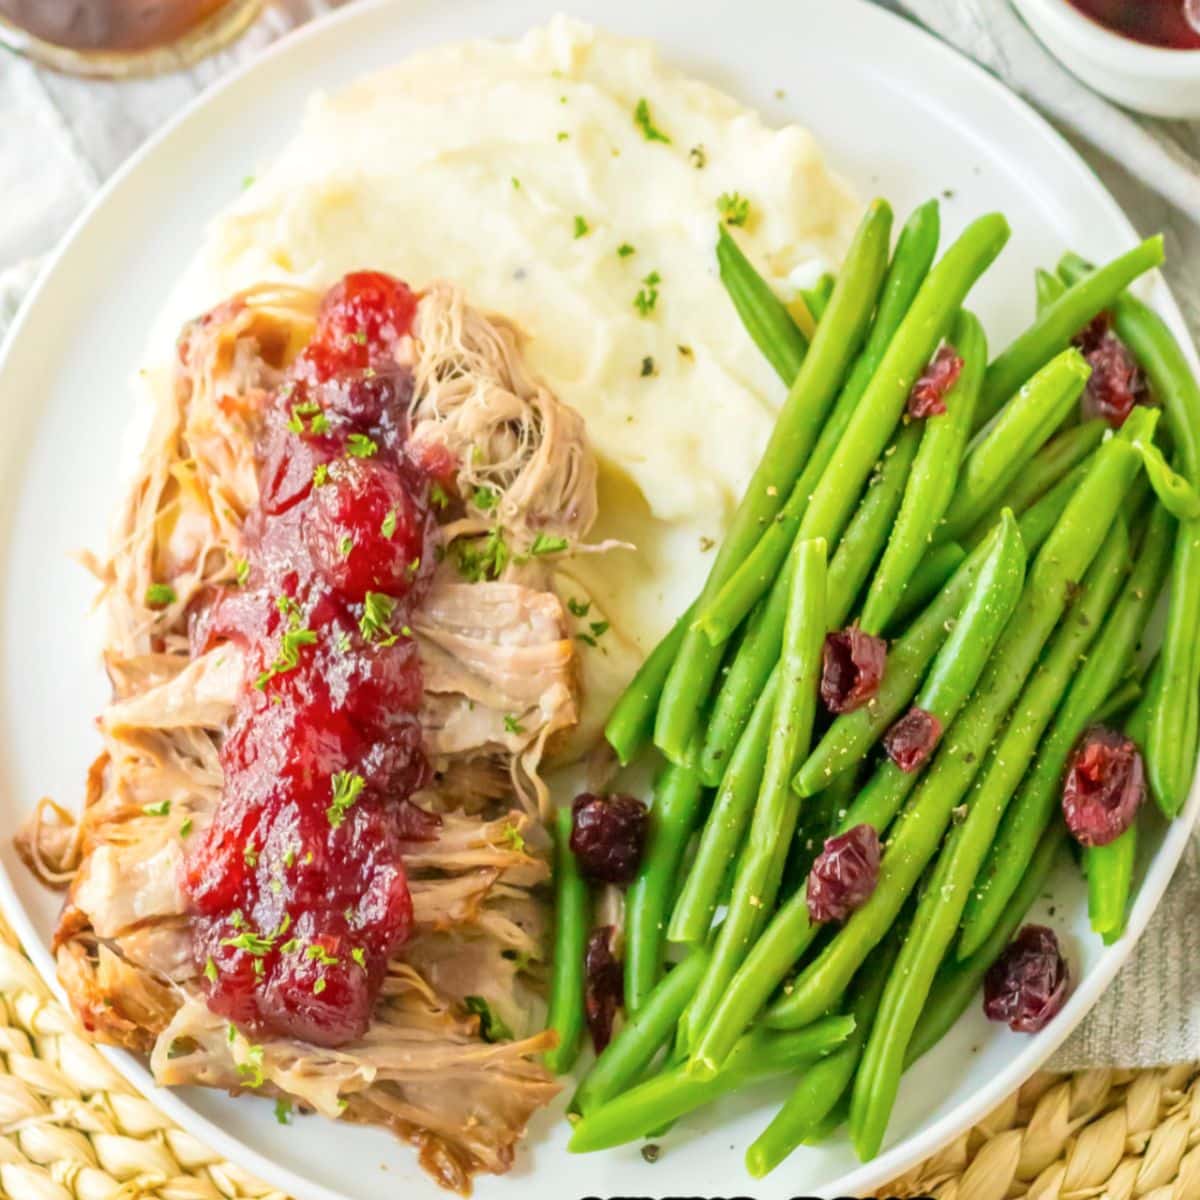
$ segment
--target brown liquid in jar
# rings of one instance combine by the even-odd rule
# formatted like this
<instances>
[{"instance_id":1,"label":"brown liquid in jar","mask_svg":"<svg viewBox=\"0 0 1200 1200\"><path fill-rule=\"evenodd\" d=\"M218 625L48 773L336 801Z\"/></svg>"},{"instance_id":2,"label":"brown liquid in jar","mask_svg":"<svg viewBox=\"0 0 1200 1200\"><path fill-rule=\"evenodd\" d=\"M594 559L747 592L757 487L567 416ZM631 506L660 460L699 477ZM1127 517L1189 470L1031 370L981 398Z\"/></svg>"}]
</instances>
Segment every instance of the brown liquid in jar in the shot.
<instances>
[{"instance_id":1,"label":"brown liquid in jar","mask_svg":"<svg viewBox=\"0 0 1200 1200\"><path fill-rule=\"evenodd\" d=\"M171 44L223 7L229 0L0 0L0 14L40 40L73 50L92 52L134 52Z\"/></svg>"}]
</instances>

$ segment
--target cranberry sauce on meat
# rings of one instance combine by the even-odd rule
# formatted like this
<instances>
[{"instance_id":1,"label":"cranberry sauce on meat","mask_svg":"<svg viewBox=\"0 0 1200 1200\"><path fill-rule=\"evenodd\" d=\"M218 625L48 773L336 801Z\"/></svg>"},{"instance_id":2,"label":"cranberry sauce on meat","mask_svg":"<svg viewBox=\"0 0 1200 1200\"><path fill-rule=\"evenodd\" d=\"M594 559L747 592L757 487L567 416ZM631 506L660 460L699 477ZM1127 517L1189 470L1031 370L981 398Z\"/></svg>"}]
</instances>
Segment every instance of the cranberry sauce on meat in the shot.
<instances>
[{"instance_id":1,"label":"cranberry sauce on meat","mask_svg":"<svg viewBox=\"0 0 1200 1200\"><path fill-rule=\"evenodd\" d=\"M413 377L400 358L416 310L416 298L404 284L380 273L349 274L326 294L314 336L268 404L258 448L260 498L244 525L245 560L239 564L239 586L223 593L193 622L194 651L229 642L243 651L247 673L220 752L225 787L210 829L191 838L185 865L185 889L195 912L194 953L205 977L209 1007L246 1029L334 1046L364 1033L390 957L411 934L412 906L403 859L406 843L431 836L437 820L407 801L430 778L417 717L424 685L408 620L427 588L439 539L428 499L435 480L406 454L407 416Z\"/></svg>"}]
</instances>

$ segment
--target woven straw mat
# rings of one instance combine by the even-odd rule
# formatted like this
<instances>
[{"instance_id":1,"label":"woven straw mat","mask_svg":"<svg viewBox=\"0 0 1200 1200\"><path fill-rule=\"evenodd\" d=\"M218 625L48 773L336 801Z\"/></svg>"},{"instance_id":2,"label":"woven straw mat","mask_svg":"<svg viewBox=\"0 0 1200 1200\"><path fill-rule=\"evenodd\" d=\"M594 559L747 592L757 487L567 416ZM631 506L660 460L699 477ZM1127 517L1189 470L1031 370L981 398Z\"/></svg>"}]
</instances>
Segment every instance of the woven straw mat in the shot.
<instances>
[{"instance_id":1,"label":"woven straw mat","mask_svg":"<svg viewBox=\"0 0 1200 1200\"><path fill-rule=\"evenodd\" d=\"M87 1040L72 1017L54 999L0 917L0 1200L286 1200L175 1127L127 1084ZM979 1125L877 1195L962 1200L1200 1200L1200 1066L1136 1072L1096 1070L1070 1076L1038 1075Z\"/></svg>"}]
</instances>

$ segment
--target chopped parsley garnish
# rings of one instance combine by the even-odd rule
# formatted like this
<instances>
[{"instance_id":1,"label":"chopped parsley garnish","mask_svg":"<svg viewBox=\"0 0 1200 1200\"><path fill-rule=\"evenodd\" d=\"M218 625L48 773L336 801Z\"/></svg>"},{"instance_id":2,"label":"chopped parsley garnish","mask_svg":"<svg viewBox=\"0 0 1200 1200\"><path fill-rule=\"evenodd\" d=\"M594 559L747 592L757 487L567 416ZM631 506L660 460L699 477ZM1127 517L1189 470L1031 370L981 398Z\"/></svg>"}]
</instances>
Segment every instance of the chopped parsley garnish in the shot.
<instances>
[{"instance_id":1,"label":"chopped parsley garnish","mask_svg":"<svg viewBox=\"0 0 1200 1200\"><path fill-rule=\"evenodd\" d=\"M533 556L541 556L565 551L569 544L566 538L539 533L531 544L529 553Z\"/></svg>"},{"instance_id":2,"label":"chopped parsley garnish","mask_svg":"<svg viewBox=\"0 0 1200 1200\"><path fill-rule=\"evenodd\" d=\"M335 829L339 828L345 818L346 814L358 799L365 785L364 777L355 773L343 771L334 774L331 780L332 792L332 802L326 812L330 825Z\"/></svg>"},{"instance_id":3,"label":"chopped parsley garnish","mask_svg":"<svg viewBox=\"0 0 1200 1200\"><path fill-rule=\"evenodd\" d=\"M212 983L216 983L218 979L218 970L212 957L208 955L204 969L204 976Z\"/></svg>"},{"instance_id":4,"label":"chopped parsley garnish","mask_svg":"<svg viewBox=\"0 0 1200 1200\"><path fill-rule=\"evenodd\" d=\"M724 222L731 226L745 226L750 214L750 206L749 201L736 192L721 194L717 201L717 209Z\"/></svg>"},{"instance_id":5,"label":"chopped parsley garnish","mask_svg":"<svg viewBox=\"0 0 1200 1200\"><path fill-rule=\"evenodd\" d=\"M312 990L314 995L319 995L324 991L327 985L325 977L321 976L314 982Z\"/></svg>"},{"instance_id":6,"label":"chopped parsley garnish","mask_svg":"<svg viewBox=\"0 0 1200 1200\"><path fill-rule=\"evenodd\" d=\"M430 503L440 509L445 509L449 504L449 498L443 486L439 483L435 482L430 488L429 497Z\"/></svg>"},{"instance_id":7,"label":"chopped parsley garnish","mask_svg":"<svg viewBox=\"0 0 1200 1200\"><path fill-rule=\"evenodd\" d=\"M254 957L262 957L274 949L276 939L275 935L263 935L250 930L239 933L236 937L222 939L220 944L244 951Z\"/></svg>"},{"instance_id":8,"label":"chopped parsley garnish","mask_svg":"<svg viewBox=\"0 0 1200 1200\"><path fill-rule=\"evenodd\" d=\"M661 281L661 277L657 271L652 271L641 280L643 285L636 295L633 302L634 306L642 317L646 317L655 309L658 298L658 285Z\"/></svg>"},{"instance_id":9,"label":"chopped parsley garnish","mask_svg":"<svg viewBox=\"0 0 1200 1200\"><path fill-rule=\"evenodd\" d=\"M390 625L396 606L396 599L383 593L368 591L365 596L363 604L363 614L359 621L359 628L362 635L368 642L379 641L386 645L392 644L396 639Z\"/></svg>"},{"instance_id":10,"label":"chopped parsley garnish","mask_svg":"<svg viewBox=\"0 0 1200 1200\"><path fill-rule=\"evenodd\" d=\"M366 968L366 958L364 949L360 947L354 947L351 951L351 957L352 961L365 970Z\"/></svg>"},{"instance_id":11,"label":"chopped parsley garnish","mask_svg":"<svg viewBox=\"0 0 1200 1200\"><path fill-rule=\"evenodd\" d=\"M290 418L286 426L290 432L300 435L306 432L304 417L310 417L307 432L314 434L321 434L328 431L328 421L319 403L312 401L306 401L292 406Z\"/></svg>"},{"instance_id":12,"label":"chopped parsley garnish","mask_svg":"<svg viewBox=\"0 0 1200 1200\"><path fill-rule=\"evenodd\" d=\"M517 735L525 733L524 727L519 722L515 715L511 714L505 714L503 718L503 724L506 731L511 734Z\"/></svg>"},{"instance_id":13,"label":"chopped parsley garnish","mask_svg":"<svg viewBox=\"0 0 1200 1200\"><path fill-rule=\"evenodd\" d=\"M634 121L647 141L657 141L666 144L671 144L671 138L655 125L651 116L648 101L643 97L637 103L634 113Z\"/></svg>"},{"instance_id":14,"label":"chopped parsley garnish","mask_svg":"<svg viewBox=\"0 0 1200 1200\"><path fill-rule=\"evenodd\" d=\"M351 640L348 632L341 631L335 639L335 646L338 651L343 654L349 653L351 649Z\"/></svg>"},{"instance_id":15,"label":"chopped parsley garnish","mask_svg":"<svg viewBox=\"0 0 1200 1200\"><path fill-rule=\"evenodd\" d=\"M239 1073L248 1087L255 1088L260 1087L264 1081L263 1059L264 1049L260 1044L247 1043L244 1059L237 1064Z\"/></svg>"},{"instance_id":16,"label":"chopped parsley garnish","mask_svg":"<svg viewBox=\"0 0 1200 1200\"><path fill-rule=\"evenodd\" d=\"M307 947L305 954L306 958L317 961L321 965L336 965L340 960L335 956L330 955L326 949L321 944L312 944Z\"/></svg>"},{"instance_id":17,"label":"chopped parsley garnish","mask_svg":"<svg viewBox=\"0 0 1200 1200\"><path fill-rule=\"evenodd\" d=\"M164 816L169 814L171 807L171 802L168 798L156 803L143 805L143 811L146 815L157 816Z\"/></svg>"},{"instance_id":18,"label":"chopped parsley garnish","mask_svg":"<svg viewBox=\"0 0 1200 1200\"><path fill-rule=\"evenodd\" d=\"M296 858L295 849L290 847L285 852L283 856L283 861L285 868L289 869L294 866Z\"/></svg>"},{"instance_id":19,"label":"chopped parsley garnish","mask_svg":"<svg viewBox=\"0 0 1200 1200\"><path fill-rule=\"evenodd\" d=\"M354 457L365 458L375 455L378 450L378 444L370 437L361 433L352 433L347 437L346 449L348 454Z\"/></svg>"},{"instance_id":20,"label":"chopped parsley garnish","mask_svg":"<svg viewBox=\"0 0 1200 1200\"><path fill-rule=\"evenodd\" d=\"M349 535L344 535L339 539L338 546L339 554L344 558L349 556L354 546L354 539Z\"/></svg>"},{"instance_id":21,"label":"chopped parsley garnish","mask_svg":"<svg viewBox=\"0 0 1200 1200\"><path fill-rule=\"evenodd\" d=\"M592 621L589 626L593 637L599 638L608 631L610 626L608 621Z\"/></svg>"},{"instance_id":22,"label":"chopped parsley garnish","mask_svg":"<svg viewBox=\"0 0 1200 1200\"><path fill-rule=\"evenodd\" d=\"M189 816L184 819L179 828L179 837L187 837L191 832L193 828L193 819Z\"/></svg>"},{"instance_id":23,"label":"chopped parsley garnish","mask_svg":"<svg viewBox=\"0 0 1200 1200\"><path fill-rule=\"evenodd\" d=\"M493 1013L488 1002L483 996L469 995L464 998L464 1005L468 1012L480 1016L480 1033L485 1041L491 1043L512 1040L514 1035L507 1025Z\"/></svg>"},{"instance_id":24,"label":"chopped parsley garnish","mask_svg":"<svg viewBox=\"0 0 1200 1200\"><path fill-rule=\"evenodd\" d=\"M329 469L328 464L321 463L314 467L312 479L314 487L320 488L328 482L329 476Z\"/></svg>"},{"instance_id":25,"label":"chopped parsley garnish","mask_svg":"<svg viewBox=\"0 0 1200 1200\"><path fill-rule=\"evenodd\" d=\"M279 596L276 601L280 611L288 613L288 625L281 637L275 660L255 679L255 687L263 691L272 677L292 671L299 665L300 651L303 646L317 644L318 636L315 631L302 626L299 607L287 596Z\"/></svg>"},{"instance_id":26,"label":"chopped parsley garnish","mask_svg":"<svg viewBox=\"0 0 1200 1200\"><path fill-rule=\"evenodd\" d=\"M569 612L576 617L581 619L587 616L590 610L590 602L584 602L573 598L568 598L567 605Z\"/></svg>"},{"instance_id":27,"label":"chopped parsley garnish","mask_svg":"<svg viewBox=\"0 0 1200 1200\"><path fill-rule=\"evenodd\" d=\"M474 489L470 500L474 506L482 511L490 511L496 507L499 501L499 495L493 488L486 486L479 486Z\"/></svg>"},{"instance_id":28,"label":"chopped parsley garnish","mask_svg":"<svg viewBox=\"0 0 1200 1200\"><path fill-rule=\"evenodd\" d=\"M358 345L366 345L368 338L365 330L360 329L355 331L351 336L351 340Z\"/></svg>"},{"instance_id":29,"label":"chopped parsley garnish","mask_svg":"<svg viewBox=\"0 0 1200 1200\"><path fill-rule=\"evenodd\" d=\"M707 164L707 153L705 149L702 145L698 144L690 148L688 156L691 163L696 169L703 169Z\"/></svg>"},{"instance_id":30,"label":"chopped parsley garnish","mask_svg":"<svg viewBox=\"0 0 1200 1200\"><path fill-rule=\"evenodd\" d=\"M517 853L525 853L527 846L526 841L515 824L510 823L505 825L502 831L502 839L505 845Z\"/></svg>"},{"instance_id":31,"label":"chopped parsley garnish","mask_svg":"<svg viewBox=\"0 0 1200 1200\"><path fill-rule=\"evenodd\" d=\"M640 371L640 376L644 378L657 375L657 367L653 356L647 356L642 359Z\"/></svg>"},{"instance_id":32,"label":"chopped parsley garnish","mask_svg":"<svg viewBox=\"0 0 1200 1200\"><path fill-rule=\"evenodd\" d=\"M388 511L383 520L380 527L380 533L385 538L390 539L394 536L397 525L397 511L393 508Z\"/></svg>"},{"instance_id":33,"label":"chopped parsley garnish","mask_svg":"<svg viewBox=\"0 0 1200 1200\"><path fill-rule=\"evenodd\" d=\"M495 528L482 538L471 541L461 540L455 544L460 574L471 583L498 579L508 564L511 553L500 528Z\"/></svg>"},{"instance_id":34,"label":"chopped parsley garnish","mask_svg":"<svg viewBox=\"0 0 1200 1200\"><path fill-rule=\"evenodd\" d=\"M274 1109L275 1120L281 1125L290 1125L293 1110L291 1102L281 1097L276 1099Z\"/></svg>"},{"instance_id":35,"label":"chopped parsley garnish","mask_svg":"<svg viewBox=\"0 0 1200 1200\"><path fill-rule=\"evenodd\" d=\"M244 587L248 581L251 568L248 558L240 558L235 560L234 565L236 582L239 587Z\"/></svg>"},{"instance_id":36,"label":"chopped parsley garnish","mask_svg":"<svg viewBox=\"0 0 1200 1200\"><path fill-rule=\"evenodd\" d=\"M243 858L245 865L252 868L257 865L259 856L257 851L252 842L250 842L245 845L243 853Z\"/></svg>"},{"instance_id":37,"label":"chopped parsley garnish","mask_svg":"<svg viewBox=\"0 0 1200 1200\"><path fill-rule=\"evenodd\" d=\"M155 583L148 586L145 593L144 601L146 606L152 608L163 608L175 602L177 598L177 594L174 588L167 584Z\"/></svg>"},{"instance_id":38,"label":"chopped parsley garnish","mask_svg":"<svg viewBox=\"0 0 1200 1200\"><path fill-rule=\"evenodd\" d=\"M590 227L586 219L581 215L574 216L573 233L573 238L578 239L585 237L590 231Z\"/></svg>"},{"instance_id":39,"label":"chopped parsley garnish","mask_svg":"<svg viewBox=\"0 0 1200 1200\"><path fill-rule=\"evenodd\" d=\"M514 175L511 179L512 188L519 189L521 185L519 179Z\"/></svg>"},{"instance_id":40,"label":"chopped parsley garnish","mask_svg":"<svg viewBox=\"0 0 1200 1200\"><path fill-rule=\"evenodd\" d=\"M243 177L242 182L242 186L243 190L248 189L255 181L255 176L252 174L248 174Z\"/></svg>"},{"instance_id":41,"label":"chopped parsley garnish","mask_svg":"<svg viewBox=\"0 0 1200 1200\"><path fill-rule=\"evenodd\" d=\"M629 257L635 253L635 248L632 244L625 242L618 246L616 253L621 258Z\"/></svg>"},{"instance_id":42,"label":"chopped parsley garnish","mask_svg":"<svg viewBox=\"0 0 1200 1200\"><path fill-rule=\"evenodd\" d=\"M556 136L556 140L560 143L565 142L569 137L568 131L559 131Z\"/></svg>"}]
</instances>

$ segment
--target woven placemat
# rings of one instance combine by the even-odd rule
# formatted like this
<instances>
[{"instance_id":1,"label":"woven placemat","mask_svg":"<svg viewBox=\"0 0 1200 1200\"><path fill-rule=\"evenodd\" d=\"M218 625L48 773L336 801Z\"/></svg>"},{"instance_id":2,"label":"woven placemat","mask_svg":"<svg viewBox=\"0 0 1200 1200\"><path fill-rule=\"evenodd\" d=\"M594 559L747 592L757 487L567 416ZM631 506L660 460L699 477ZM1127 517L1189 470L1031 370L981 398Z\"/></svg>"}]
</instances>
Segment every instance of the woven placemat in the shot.
<instances>
[{"instance_id":1,"label":"woven placemat","mask_svg":"<svg viewBox=\"0 0 1200 1200\"><path fill-rule=\"evenodd\" d=\"M77 1024L52 995L0 917L0 1196L6 1200L222 1200L286 1200L176 1127L131 1088L86 1039ZM944 1200L1200 1200L1200 1067L1179 1067L1141 1072L1089 1071L1066 1077L1041 1073L984 1121L921 1166L879 1192L878 1196L932 1196Z\"/></svg>"}]
</instances>

